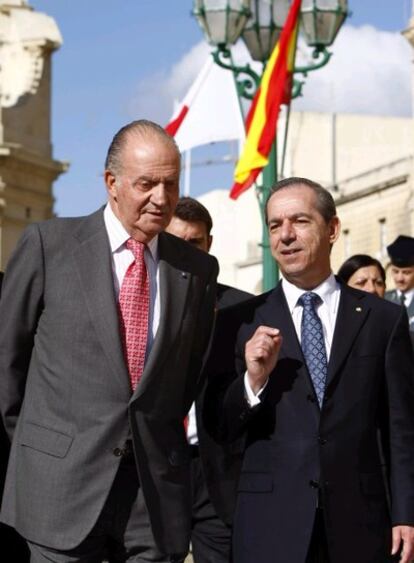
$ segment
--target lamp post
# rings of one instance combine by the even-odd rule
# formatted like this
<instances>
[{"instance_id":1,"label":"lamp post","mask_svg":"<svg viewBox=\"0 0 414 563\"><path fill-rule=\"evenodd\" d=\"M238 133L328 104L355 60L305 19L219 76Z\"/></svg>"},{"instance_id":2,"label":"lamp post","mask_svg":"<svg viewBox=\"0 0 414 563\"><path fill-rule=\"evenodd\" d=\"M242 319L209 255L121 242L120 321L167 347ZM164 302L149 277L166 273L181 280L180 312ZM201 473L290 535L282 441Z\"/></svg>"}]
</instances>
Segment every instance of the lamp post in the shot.
<instances>
[{"instance_id":1,"label":"lamp post","mask_svg":"<svg viewBox=\"0 0 414 563\"><path fill-rule=\"evenodd\" d=\"M234 73L239 98L252 99L261 79L248 63L239 67L233 63L231 48L241 36L252 59L263 63L263 70L281 32L289 10L290 0L194 0L193 13L201 27L208 41L215 49L212 53L215 62ZM306 77L309 72L316 70L327 64L332 54L327 49L333 42L348 13L347 0L301 0L301 23L302 33L308 46L313 48L312 56L313 62L308 65L294 68L294 74ZM277 266L271 255L264 212L266 202L272 186L278 179L277 160L277 145L275 140L269 155L269 161L262 174L262 184L256 187L261 212L262 222L263 290L269 290L275 286L278 276ZM293 79L291 99L302 95L303 80ZM287 132L289 112L285 123Z\"/></svg>"}]
</instances>

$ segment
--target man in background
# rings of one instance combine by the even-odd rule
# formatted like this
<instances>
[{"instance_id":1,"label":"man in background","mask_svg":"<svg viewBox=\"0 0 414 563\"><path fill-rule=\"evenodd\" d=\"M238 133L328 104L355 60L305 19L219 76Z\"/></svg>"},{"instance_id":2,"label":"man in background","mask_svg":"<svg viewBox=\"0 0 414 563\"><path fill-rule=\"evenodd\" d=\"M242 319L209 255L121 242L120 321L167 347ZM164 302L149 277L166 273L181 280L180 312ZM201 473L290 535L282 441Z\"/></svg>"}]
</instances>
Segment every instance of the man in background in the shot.
<instances>
[{"instance_id":1,"label":"man in background","mask_svg":"<svg viewBox=\"0 0 414 563\"><path fill-rule=\"evenodd\" d=\"M395 289L385 293L385 298L389 301L406 306L409 322L411 339L414 347L414 238L405 235L401 235L396 238L394 242L387 247L388 254L391 262L390 271L395 285Z\"/></svg>"},{"instance_id":2,"label":"man in background","mask_svg":"<svg viewBox=\"0 0 414 563\"><path fill-rule=\"evenodd\" d=\"M188 197L181 197L178 201L177 205L170 223L167 228L166 231L188 242L193 246L208 253L210 250L213 240L211 233L213 226L213 222L210 214L206 207L194 198ZM220 309L236 304L252 296L252 294L218 282L217 287L217 304Z\"/></svg>"},{"instance_id":3,"label":"man in background","mask_svg":"<svg viewBox=\"0 0 414 563\"><path fill-rule=\"evenodd\" d=\"M106 207L84 218L58 218L28 226L7 266L0 305L0 409L12 444L1 513L2 521L14 527L29 542L32 563L97 563L106 557L111 562L156 563L182 562L188 550L191 515L191 497L188 448L182 422L202 384L198 377L213 326L218 261L163 231L171 219L179 194L180 155L174 140L157 124L140 119L125 126L115 135L107 152L104 175L108 198Z\"/></svg>"},{"instance_id":4,"label":"man in background","mask_svg":"<svg viewBox=\"0 0 414 563\"><path fill-rule=\"evenodd\" d=\"M202 416L203 394L200 394L190 411L186 426L188 441L190 445L193 500L191 544L195 563L228 563L230 559L230 528L226 523L232 519L221 507L219 489L227 489L230 483L226 470L229 454L224 447L219 447L205 432ZM213 238L211 232L213 225L211 215L204 205L190 197L181 197L178 202L171 221L166 230L206 253L210 250ZM253 295L230 286L217 283L217 306L219 310L249 299Z\"/></svg>"}]
</instances>

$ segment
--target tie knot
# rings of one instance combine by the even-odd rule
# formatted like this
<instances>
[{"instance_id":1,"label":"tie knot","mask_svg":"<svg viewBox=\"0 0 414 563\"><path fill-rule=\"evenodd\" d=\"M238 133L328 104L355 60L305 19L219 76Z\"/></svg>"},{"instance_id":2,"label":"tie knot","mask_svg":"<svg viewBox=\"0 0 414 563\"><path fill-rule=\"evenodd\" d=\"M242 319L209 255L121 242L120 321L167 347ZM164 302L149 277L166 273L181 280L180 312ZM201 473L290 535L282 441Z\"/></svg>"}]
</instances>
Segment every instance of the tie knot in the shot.
<instances>
[{"instance_id":1,"label":"tie knot","mask_svg":"<svg viewBox=\"0 0 414 563\"><path fill-rule=\"evenodd\" d=\"M319 295L313 292L306 292L298 299L298 303L299 303L304 307L310 307L314 308L317 303L318 305L321 301L321 299Z\"/></svg>"},{"instance_id":2,"label":"tie knot","mask_svg":"<svg viewBox=\"0 0 414 563\"><path fill-rule=\"evenodd\" d=\"M127 249L131 251L133 254L136 261L139 261L143 259L145 248L145 244L135 240L136 239L130 238L125 243Z\"/></svg>"}]
</instances>

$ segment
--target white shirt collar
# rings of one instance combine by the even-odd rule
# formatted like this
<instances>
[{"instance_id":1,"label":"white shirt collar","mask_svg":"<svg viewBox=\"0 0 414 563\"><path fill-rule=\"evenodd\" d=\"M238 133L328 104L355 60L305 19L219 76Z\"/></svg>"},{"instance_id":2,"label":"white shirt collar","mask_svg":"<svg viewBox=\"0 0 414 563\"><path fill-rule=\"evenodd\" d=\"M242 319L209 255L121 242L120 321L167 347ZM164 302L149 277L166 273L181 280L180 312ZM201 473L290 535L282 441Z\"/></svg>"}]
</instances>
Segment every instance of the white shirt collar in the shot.
<instances>
[{"instance_id":1,"label":"white shirt collar","mask_svg":"<svg viewBox=\"0 0 414 563\"><path fill-rule=\"evenodd\" d=\"M406 308L410 307L412 301L414 297L414 288L413 288L409 290L405 292L404 291L404 304ZM401 300L402 292L401 291L397 289L396 291L398 299Z\"/></svg>"},{"instance_id":2,"label":"white shirt collar","mask_svg":"<svg viewBox=\"0 0 414 563\"><path fill-rule=\"evenodd\" d=\"M104 220L109 239L110 248L112 253L114 253L124 249L126 241L131 237L114 213L108 201L104 211ZM157 262L158 252L158 235L156 235L147 243L147 247L150 252L153 259Z\"/></svg>"},{"instance_id":3,"label":"white shirt collar","mask_svg":"<svg viewBox=\"0 0 414 563\"><path fill-rule=\"evenodd\" d=\"M414 294L414 288L413 288L405 292L404 293L404 294L407 300L411 300ZM397 290L397 295L400 297L402 293L400 290Z\"/></svg>"},{"instance_id":4,"label":"white shirt collar","mask_svg":"<svg viewBox=\"0 0 414 563\"><path fill-rule=\"evenodd\" d=\"M332 298L335 292L339 290L340 287L332 272L320 285L313 289L312 292L317 293L324 303L330 308ZM282 282L282 286L291 314L298 304L298 300L306 291L294 285L285 279L283 277Z\"/></svg>"}]
</instances>

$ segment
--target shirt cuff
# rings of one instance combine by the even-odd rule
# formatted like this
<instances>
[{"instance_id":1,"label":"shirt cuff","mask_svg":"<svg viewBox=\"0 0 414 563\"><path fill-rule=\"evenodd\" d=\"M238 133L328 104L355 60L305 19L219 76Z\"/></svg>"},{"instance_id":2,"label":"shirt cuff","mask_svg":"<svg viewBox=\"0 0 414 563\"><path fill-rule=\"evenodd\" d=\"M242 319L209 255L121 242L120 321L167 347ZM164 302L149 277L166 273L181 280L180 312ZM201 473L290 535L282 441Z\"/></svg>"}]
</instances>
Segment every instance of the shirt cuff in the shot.
<instances>
[{"instance_id":1,"label":"shirt cuff","mask_svg":"<svg viewBox=\"0 0 414 563\"><path fill-rule=\"evenodd\" d=\"M266 382L259 391L258 391L256 395L251 388L248 378L248 374L246 370L244 377L245 396L248 403L250 407L253 407L261 403L260 396L266 387L268 383L268 379Z\"/></svg>"}]
</instances>

